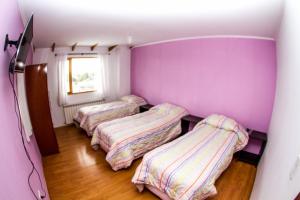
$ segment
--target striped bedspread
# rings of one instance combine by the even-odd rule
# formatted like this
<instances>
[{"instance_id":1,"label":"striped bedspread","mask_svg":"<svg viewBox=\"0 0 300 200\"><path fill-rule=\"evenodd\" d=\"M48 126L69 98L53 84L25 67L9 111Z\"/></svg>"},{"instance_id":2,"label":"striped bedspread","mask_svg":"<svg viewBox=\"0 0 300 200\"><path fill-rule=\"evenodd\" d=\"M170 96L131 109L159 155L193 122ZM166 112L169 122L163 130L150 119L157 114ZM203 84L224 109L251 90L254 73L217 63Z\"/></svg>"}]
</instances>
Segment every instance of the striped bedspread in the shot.
<instances>
[{"instance_id":1,"label":"striped bedspread","mask_svg":"<svg viewBox=\"0 0 300 200\"><path fill-rule=\"evenodd\" d=\"M135 114L139 112L139 105L135 103L131 103L124 101L114 101L108 103L80 108L74 117L74 119L80 123L80 127L84 129L87 133L88 136L92 136L94 130L98 124L102 122Z\"/></svg>"},{"instance_id":2,"label":"striped bedspread","mask_svg":"<svg viewBox=\"0 0 300 200\"><path fill-rule=\"evenodd\" d=\"M95 150L100 145L107 153L106 159L114 171L129 167L134 159L142 156L147 152L165 143L178 136L181 132L181 118L187 114L186 110L180 107L166 103L153 107L149 111L135 115L99 124L95 130L91 143L91 144Z\"/></svg>"},{"instance_id":3,"label":"striped bedspread","mask_svg":"<svg viewBox=\"0 0 300 200\"><path fill-rule=\"evenodd\" d=\"M146 154L138 167L132 180L141 192L145 185L149 185L168 195L172 199L179 200L204 199L217 193L216 189L214 185L215 181L220 175L229 165L235 152L242 149L248 143L248 134L242 127L232 120L220 115L214 115L212 120L204 120L198 123L192 131L181 137L167 144L161 146Z\"/></svg>"}]
</instances>

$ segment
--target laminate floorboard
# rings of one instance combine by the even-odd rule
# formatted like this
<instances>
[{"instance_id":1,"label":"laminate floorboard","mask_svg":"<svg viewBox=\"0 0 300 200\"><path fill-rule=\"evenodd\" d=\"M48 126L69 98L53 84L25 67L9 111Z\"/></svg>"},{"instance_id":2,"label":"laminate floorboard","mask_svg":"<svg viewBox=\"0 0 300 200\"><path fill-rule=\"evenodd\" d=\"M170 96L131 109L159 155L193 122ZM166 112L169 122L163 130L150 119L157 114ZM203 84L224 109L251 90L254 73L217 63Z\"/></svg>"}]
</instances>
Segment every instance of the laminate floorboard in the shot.
<instances>
[{"instance_id":1,"label":"laminate floorboard","mask_svg":"<svg viewBox=\"0 0 300 200\"><path fill-rule=\"evenodd\" d=\"M90 145L90 138L86 137L83 131L79 130L74 126L67 126L55 130L58 141L60 153L43 158L44 171L51 200L148 200L159 199L146 189L141 193L138 192L135 186L131 184L131 180L136 168L141 161L141 159L136 160L130 168L116 172L113 171L105 159L105 154L102 150L94 151ZM220 177L216 183L218 194L208 200L248 200L251 193L256 173L256 167L240 161L233 160L229 167Z\"/></svg>"}]
</instances>

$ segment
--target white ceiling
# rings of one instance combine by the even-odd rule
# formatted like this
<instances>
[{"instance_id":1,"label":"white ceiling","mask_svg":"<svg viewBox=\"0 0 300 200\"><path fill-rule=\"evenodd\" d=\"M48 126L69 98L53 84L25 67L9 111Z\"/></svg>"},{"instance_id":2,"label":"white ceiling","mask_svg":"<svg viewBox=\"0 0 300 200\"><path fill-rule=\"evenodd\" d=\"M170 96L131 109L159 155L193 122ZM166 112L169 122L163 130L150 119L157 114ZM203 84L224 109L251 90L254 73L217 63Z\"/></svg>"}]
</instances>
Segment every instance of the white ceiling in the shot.
<instances>
[{"instance_id":1,"label":"white ceiling","mask_svg":"<svg viewBox=\"0 0 300 200\"><path fill-rule=\"evenodd\" d=\"M125 44L138 45L151 42L187 37L194 37L216 35L236 35L274 38L280 22L282 7L282 0L19 0L19 4L23 19L27 19L33 11L35 16L34 21L34 43L36 47L50 47L53 42L60 46L68 46L78 42L78 45L92 45L96 43L100 45L107 46L117 44Z\"/></svg>"}]
</instances>

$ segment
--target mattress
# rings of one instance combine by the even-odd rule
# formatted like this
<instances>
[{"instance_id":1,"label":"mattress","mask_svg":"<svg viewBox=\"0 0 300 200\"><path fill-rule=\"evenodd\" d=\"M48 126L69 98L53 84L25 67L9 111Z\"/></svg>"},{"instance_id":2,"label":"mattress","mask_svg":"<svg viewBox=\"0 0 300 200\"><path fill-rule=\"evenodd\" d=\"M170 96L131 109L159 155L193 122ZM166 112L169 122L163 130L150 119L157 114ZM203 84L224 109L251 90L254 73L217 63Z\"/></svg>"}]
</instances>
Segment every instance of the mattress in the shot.
<instances>
[{"instance_id":1,"label":"mattress","mask_svg":"<svg viewBox=\"0 0 300 200\"><path fill-rule=\"evenodd\" d=\"M112 120L117 118L121 118L126 116L133 115L139 112L139 106L146 104L146 103L142 98L134 96L135 95L131 95L123 97L119 101L115 101L98 105L89 106L81 108L78 111L74 117L74 120L78 122L79 123L81 128L83 128L86 132L88 136L92 136L94 130L98 124L107 121Z\"/></svg>"},{"instance_id":2,"label":"mattress","mask_svg":"<svg viewBox=\"0 0 300 200\"><path fill-rule=\"evenodd\" d=\"M99 146L107 152L106 159L114 171L129 167L134 159L136 159L142 156L147 152L177 137L181 132L181 118L187 114L187 111L183 108L167 103L152 107L149 111L135 115L102 123L97 126L93 135L91 143L94 149L98 149Z\"/></svg>"},{"instance_id":3,"label":"mattress","mask_svg":"<svg viewBox=\"0 0 300 200\"><path fill-rule=\"evenodd\" d=\"M215 181L228 166L232 159L234 153L244 148L248 141L248 135L244 128L233 120L221 115L213 115L198 123L193 130L181 137L171 142L161 146L144 155L142 162L138 167L133 177L132 181L141 192L146 185L159 196L164 199L180 199L184 200L193 199L204 199L217 193L217 191L214 185Z\"/></svg>"}]
</instances>

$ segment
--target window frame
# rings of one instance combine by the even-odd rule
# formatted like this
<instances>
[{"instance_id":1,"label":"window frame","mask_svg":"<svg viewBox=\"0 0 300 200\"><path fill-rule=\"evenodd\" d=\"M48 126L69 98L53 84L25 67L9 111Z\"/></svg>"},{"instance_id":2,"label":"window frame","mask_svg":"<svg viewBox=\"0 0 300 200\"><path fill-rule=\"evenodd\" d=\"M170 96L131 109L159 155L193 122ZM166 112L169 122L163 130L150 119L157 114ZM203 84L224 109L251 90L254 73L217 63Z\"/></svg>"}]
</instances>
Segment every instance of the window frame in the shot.
<instances>
[{"instance_id":1,"label":"window frame","mask_svg":"<svg viewBox=\"0 0 300 200\"><path fill-rule=\"evenodd\" d=\"M91 90L80 92L73 92L73 88L72 73L72 59L90 58L98 58L96 57L68 57L67 59L69 62L69 71L68 75L69 79L69 92L66 94L70 95L74 95L88 93L96 92L96 90Z\"/></svg>"}]
</instances>

